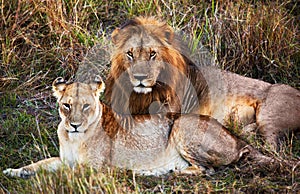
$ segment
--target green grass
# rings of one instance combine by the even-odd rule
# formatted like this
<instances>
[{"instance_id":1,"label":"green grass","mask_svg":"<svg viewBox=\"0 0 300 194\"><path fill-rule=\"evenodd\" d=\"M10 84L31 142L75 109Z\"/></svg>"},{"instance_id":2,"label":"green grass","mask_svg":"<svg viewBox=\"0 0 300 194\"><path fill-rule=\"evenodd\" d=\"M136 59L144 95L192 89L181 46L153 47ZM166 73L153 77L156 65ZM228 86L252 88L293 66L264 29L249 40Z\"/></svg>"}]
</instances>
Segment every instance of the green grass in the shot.
<instances>
[{"instance_id":1,"label":"green grass","mask_svg":"<svg viewBox=\"0 0 300 194\"><path fill-rule=\"evenodd\" d=\"M9 1L1 0L0 35L1 50L0 65L0 171L10 167L20 167L47 157L58 155L58 143L56 130L59 120L55 99L51 95L51 83L57 77L74 78L81 63L86 63L85 56L96 44L109 44L109 34L128 19L140 15L153 15L164 19L173 27L188 37L192 37L193 41L188 44L196 54L199 50L199 43L203 44L220 67L240 74L274 83L284 83L300 89L300 65L299 16L299 3L293 0L284 2L278 1L258 1L254 0L224 1L198 2L189 0L181 1L153 1L133 0L113 1L93 0L27 1L17 0ZM23 193L121 193L160 192L164 193L199 192L300 192L300 169L282 166L274 170L268 167L261 169L246 160L216 170L216 174L212 176L192 176L171 174L160 177L147 177L135 175L131 172L117 169L104 169L97 172L88 168L81 168L74 171L66 168L57 173L40 172L38 176L28 180L4 177L0 172L0 192ZM287 134L279 156L288 159L300 159L300 143L298 134ZM266 154L272 154L261 143L260 137L254 136L243 138ZM94 61L103 63L102 73L104 77L109 70L109 62L107 58L97 58L99 53L92 53ZM233 123L231 127L233 132L237 131L237 125Z\"/></svg>"}]
</instances>

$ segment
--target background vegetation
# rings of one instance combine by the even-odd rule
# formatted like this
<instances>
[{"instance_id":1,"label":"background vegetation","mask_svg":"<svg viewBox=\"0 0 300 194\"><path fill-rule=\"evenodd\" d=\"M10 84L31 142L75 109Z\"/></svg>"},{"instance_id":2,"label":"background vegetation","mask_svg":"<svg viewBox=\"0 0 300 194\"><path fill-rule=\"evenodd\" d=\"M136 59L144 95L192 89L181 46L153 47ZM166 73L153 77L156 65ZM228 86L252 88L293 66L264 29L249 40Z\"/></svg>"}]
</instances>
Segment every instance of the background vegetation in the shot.
<instances>
[{"instance_id":1,"label":"background vegetation","mask_svg":"<svg viewBox=\"0 0 300 194\"><path fill-rule=\"evenodd\" d=\"M19 167L44 158L58 155L58 145L56 130L59 120L55 100L51 95L51 83L58 75L68 79L74 77L88 50L108 39L112 30L134 16L145 15L153 15L165 20L176 29L195 38L191 48L201 42L210 51L220 67L240 74L274 83L284 83L300 89L300 51L299 35L300 7L297 0L284 1L230 0L216 1L212 0L199 2L190 0L175 1L169 0L127 0L119 1L97 0L0 0L0 41L1 45L0 70L0 171L10 167ZM300 192L300 168L281 166L275 169L266 167L262 169L252 165L250 161L244 160L236 164L219 169L214 176L188 176L172 174L162 177L147 177L137 176L127 171L112 169L96 172L90 169L72 171L67 168L57 174L41 173L36 177L28 180L9 178L0 173L0 193L82 193L149 192L213 192L217 191L230 192ZM279 156L260 146L259 138L255 136L246 139L264 153L289 159L299 160L300 154L299 136L295 134L288 134Z\"/></svg>"}]
</instances>

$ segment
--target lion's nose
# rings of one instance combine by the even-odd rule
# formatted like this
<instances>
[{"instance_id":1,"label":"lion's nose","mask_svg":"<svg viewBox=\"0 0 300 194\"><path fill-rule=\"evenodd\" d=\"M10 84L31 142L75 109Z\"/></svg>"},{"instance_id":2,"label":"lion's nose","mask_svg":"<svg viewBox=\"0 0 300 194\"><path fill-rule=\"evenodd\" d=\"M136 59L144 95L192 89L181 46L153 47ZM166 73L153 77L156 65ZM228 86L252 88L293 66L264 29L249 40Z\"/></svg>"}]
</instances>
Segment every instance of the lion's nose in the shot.
<instances>
[{"instance_id":1,"label":"lion's nose","mask_svg":"<svg viewBox=\"0 0 300 194\"><path fill-rule=\"evenodd\" d=\"M138 74L140 75L134 75L134 78L140 81L141 81L147 78L149 76L142 74L144 75Z\"/></svg>"},{"instance_id":2,"label":"lion's nose","mask_svg":"<svg viewBox=\"0 0 300 194\"><path fill-rule=\"evenodd\" d=\"M70 124L75 130L79 127L82 125L80 124L75 123L77 124L74 123L70 123Z\"/></svg>"}]
</instances>

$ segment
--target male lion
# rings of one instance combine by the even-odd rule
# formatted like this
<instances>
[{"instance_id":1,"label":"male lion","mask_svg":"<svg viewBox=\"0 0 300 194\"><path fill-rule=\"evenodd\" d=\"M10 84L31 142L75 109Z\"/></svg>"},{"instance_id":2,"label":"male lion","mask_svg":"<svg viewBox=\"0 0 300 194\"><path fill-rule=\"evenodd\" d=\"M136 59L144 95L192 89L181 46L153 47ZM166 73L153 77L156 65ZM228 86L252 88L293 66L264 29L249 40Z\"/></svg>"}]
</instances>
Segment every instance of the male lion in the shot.
<instances>
[{"instance_id":1,"label":"male lion","mask_svg":"<svg viewBox=\"0 0 300 194\"><path fill-rule=\"evenodd\" d=\"M186 115L182 116L174 114L167 115L142 115L130 116L118 115L112 112L111 108L98 101L100 93L104 90L104 85L99 77L92 83L88 84L76 82L72 83L67 83L61 78L57 78L53 83L54 94L57 98L59 105L59 112L61 119L57 133L58 133L60 148L60 157L54 157L42 160L27 166L17 169L7 169L3 171L5 175L16 176L25 178L32 175L41 168L51 171L55 171L64 163L70 166L77 164L88 164L97 169L107 165L130 169L142 174L149 175L159 175L167 173L171 171L191 173L201 172L206 168L210 169L215 166L226 165L238 160L244 153L248 152L249 157L260 163L267 163L274 162L273 159L263 155L255 149L236 138L232 135L220 124L214 119L209 118L208 116Z\"/></svg>"},{"instance_id":2,"label":"male lion","mask_svg":"<svg viewBox=\"0 0 300 194\"><path fill-rule=\"evenodd\" d=\"M187 50L182 45L171 27L166 24L151 17L149 18L138 17L128 22L120 28L116 29L112 34L112 40L116 48L111 59L111 71L106 81L107 87L105 94L106 102L111 105L114 111L125 114L141 114L157 112L165 112L186 113L192 112L213 117L226 126L229 119L248 127L256 128L273 150L278 148L278 138L286 129L300 129L300 92L288 85L276 84L270 84L262 81L244 77L230 72L220 70L210 66L196 66L189 58Z\"/></svg>"}]
</instances>

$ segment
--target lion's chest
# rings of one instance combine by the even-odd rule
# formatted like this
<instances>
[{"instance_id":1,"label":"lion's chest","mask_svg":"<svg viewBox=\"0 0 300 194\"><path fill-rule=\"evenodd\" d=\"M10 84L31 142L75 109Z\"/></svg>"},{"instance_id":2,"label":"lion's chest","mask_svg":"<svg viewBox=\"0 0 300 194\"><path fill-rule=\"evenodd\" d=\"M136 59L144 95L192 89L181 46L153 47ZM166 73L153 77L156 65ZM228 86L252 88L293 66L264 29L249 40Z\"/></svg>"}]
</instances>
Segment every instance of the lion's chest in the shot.
<instances>
[{"instance_id":1,"label":"lion's chest","mask_svg":"<svg viewBox=\"0 0 300 194\"><path fill-rule=\"evenodd\" d=\"M129 131L125 133L118 133L112 151L112 164L115 166L134 170L139 173L146 174L158 175L166 173L170 171L174 171L178 169L182 169L186 167L187 163L181 157L174 146L170 146L168 141L170 129L170 127L167 120L165 119L152 118L151 120L147 120L140 123L136 123L134 127Z\"/></svg>"}]
</instances>

